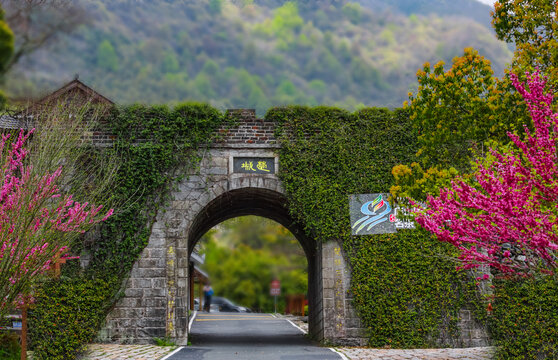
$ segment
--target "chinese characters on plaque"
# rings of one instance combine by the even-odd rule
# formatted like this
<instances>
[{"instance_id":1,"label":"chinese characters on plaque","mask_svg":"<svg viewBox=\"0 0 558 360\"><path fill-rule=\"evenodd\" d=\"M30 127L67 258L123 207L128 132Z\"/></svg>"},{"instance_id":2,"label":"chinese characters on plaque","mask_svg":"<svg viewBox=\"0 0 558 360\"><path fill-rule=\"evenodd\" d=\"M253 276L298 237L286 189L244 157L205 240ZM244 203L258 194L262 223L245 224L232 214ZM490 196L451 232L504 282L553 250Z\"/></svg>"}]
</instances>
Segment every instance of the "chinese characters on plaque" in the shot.
<instances>
[{"instance_id":1,"label":"chinese characters on plaque","mask_svg":"<svg viewBox=\"0 0 558 360\"><path fill-rule=\"evenodd\" d=\"M272 157L268 158L237 157L236 157L233 160L233 173L242 173L265 174L275 174L275 158Z\"/></svg>"}]
</instances>

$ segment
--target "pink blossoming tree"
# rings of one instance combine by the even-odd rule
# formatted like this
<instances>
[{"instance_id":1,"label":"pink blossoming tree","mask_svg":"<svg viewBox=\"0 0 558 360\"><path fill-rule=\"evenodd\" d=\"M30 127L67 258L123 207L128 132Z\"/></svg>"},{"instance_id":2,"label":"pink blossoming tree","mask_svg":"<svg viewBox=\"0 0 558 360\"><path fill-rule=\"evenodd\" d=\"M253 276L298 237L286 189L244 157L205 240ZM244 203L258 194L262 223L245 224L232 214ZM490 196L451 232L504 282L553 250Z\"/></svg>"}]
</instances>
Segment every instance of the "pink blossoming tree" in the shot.
<instances>
[{"instance_id":1,"label":"pink blossoming tree","mask_svg":"<svg viewBox=\"0 0 558 360\"><path fill-rule=\"evenodd\" d=\"M531 75L527 74L527 85L521 83L513 73L511 79L515 87L527 103L534 126L533 133L526 128L525 140L514 134L508 134L515 146L506 150L491 150L487 158L477 160L471 179L457 178L450 188L441 189L439 196L428 196L426 210L416 213L416 221L440 240L454 245L460 252L459 259L462 263L461 268L473 268L486 265L501 272L522 274L553 273L556 267L556 257L558 246L558 166L557 162L558 140L558 114L552 111L553 96L545 92L546 80L537 72Z\"/></svg>"},{"instance_id":2,"label":"pink blossoming tree","mask_svg":"<svg viewBox=\"0 0 558 360\"><path fill-rule=\"evenodd\" d=\"M0 144L0 157L3 161L0 170L0 317L10 308L29 297L32 282L40 275L44 273L59 259L66 256L72 239L112 214L112 210L101 215L102 206L95 206L74 201L71 195L64 195L59 186L63 186L62 165L54 171L38 175L33 170L33 166L27 160L29 153L24 146L32 131L25 134L22 129L17 139L9 143L9 135L3 135Z\"/></svg>"}]
</instances>

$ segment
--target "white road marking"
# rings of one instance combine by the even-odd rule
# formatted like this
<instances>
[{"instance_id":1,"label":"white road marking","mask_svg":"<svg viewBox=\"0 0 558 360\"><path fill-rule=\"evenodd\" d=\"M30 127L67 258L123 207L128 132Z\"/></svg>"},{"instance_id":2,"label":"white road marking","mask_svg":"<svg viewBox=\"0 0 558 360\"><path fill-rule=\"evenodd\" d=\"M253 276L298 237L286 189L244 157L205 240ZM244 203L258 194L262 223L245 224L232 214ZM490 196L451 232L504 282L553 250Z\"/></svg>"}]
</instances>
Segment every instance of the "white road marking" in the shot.
<instances>
[{"instance_id":1,"label":"white road marking","mask_svg":"<svg viewBox=\"0 0 558 360\"><path fill-rule=\"evenodd\" d=\"M277 319L269 318L261 318L252 317L248 318L201 318L194 320L197 322L202 322L221 321L274 321Z\"/></svg>"},{"instance_id":2,"label":"white road marking","mask_svg":"<svg viewBox=\"0 0 558 360\"><path fill-rule=\"evenodd\" d=\"M191 327L194 320L197 314L197 312L195 309L194 312L190 320L188 327L188 332L192 331L191 330Z\"/></svg>"},{"instance_id":3,"label":"white road marking","mask_svg":"<svg viewBox=\"0 0 558 360\"><path fill-rule=\"evenodd\" d=\"M341 359L346 360L350 360L347 356L339 351L337 351L337 350L333 348L328 348L332 351L338 354L341 358Z\"/></svg>"},{"instance_id":4,"label":"white road marking","mask_svg":"<svg viewBox=\"0 0 558 360\"><path fill-rule=\"evenodd\" d=\"M307 334L307 332L298 326L296 325L291 321L287 319L284 319L287 321L293 326L299 330L304 334Z\"/></svg>"},{"instance_id":5,"label":"white road marking","mask_svg":"<svg viewBox=\"0 0 558 360\"><path fill-rule=\"evenodd\" d=\"M180 350L184 348L185 347L181 346L179 347L169 354L159 360L165 360L169 358L173 355L180 351Z\"/></svg>"}]
</instances>

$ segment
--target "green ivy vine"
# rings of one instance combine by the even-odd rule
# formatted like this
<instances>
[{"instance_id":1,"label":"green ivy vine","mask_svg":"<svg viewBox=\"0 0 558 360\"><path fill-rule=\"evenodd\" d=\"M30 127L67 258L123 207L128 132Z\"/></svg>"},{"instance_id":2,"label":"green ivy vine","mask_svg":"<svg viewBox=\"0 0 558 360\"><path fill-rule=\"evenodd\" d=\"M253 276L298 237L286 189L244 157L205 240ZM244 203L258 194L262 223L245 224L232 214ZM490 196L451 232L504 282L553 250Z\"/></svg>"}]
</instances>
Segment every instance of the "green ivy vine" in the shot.
<instances>
[{"instance_id":1,"label":"green ivy vine","mask_svg":"<svg viewBox=\"0 0 558 360\"><path fill-rule=\"evenodd\" d=\"M110 156L119 156L122 160L115 186L117 201L124 204L123 210L108 220L102 229L100 238L92 244L89 270L96 273L127 274L143 249L147 244L155 217L160 206L166 201L173 184L183 176L185 168L196 169L200 160L200 148L209 144L225 118L222 113L206 104L190 103L176 106L173 110L165 106L153 106L135 105L115 109L108 120L108 131L115 136L114 145L110 152Z\"/></svg>"},{"instance_id":2,"label":"green ivy vine","mask_svg":"<svg viewBox=\"0 0 558 360\"><path fill-rule=\"evenodd\" d=\"M334 240L342 242L352 269L351 291L359 314L368 331L370 345L376 347L390 346L403 348L451 345L458 345L458 311L466 307L475 308L477 291L466 274L457 272L453 263L449 260L453 249L440 243L422 231L401 231L395 234L354 237L350 235L348 196L354 194L388 192L392 183L391 169L397 164L414 162L417 148L417 135L406 111L399 109L391 111L386 109L368 108L352 113L333 107L292 107L270 109L265 118L278 122L277 135L281 145L279 152L281 167L280 176L289 201L289 211L296 220L305 226L306 231L318 241Z\"/></svg>"},{"instance_id":3,"label":"green ivy vine","mask_svg":"<svg viewBox=\"0 0 558 360\"><path fill-rule=\"evenodd\" d=\"M37 305L30 317L30 327L36 359L72 359L82 350L84 345L93 340L110 309L119 298L121 285L148 242L157 211L168 199L173 186L186 173L185 169L196 170L199 166L201 155L200 151L209 145L218 135L218 128L232 119L209 105L197 103L185 103L175 107L135 105L114 108L105 120L103 130L113 135L113 146L104 149L105 156L118 157L120 164L113 188L113 202L120 205L115 214L105 222L95 236L95 240L87 245L76 246L74 252L79 253L85 250L90 258L88 266L83 270L77 263L72 266L63 266L63 278L45 284L37 294ZM68 320L57 321L59 326L53 326L55 321L54 315Z\"/></svg>"},{"instance_id":4,"label":"green ivy vine","mask_svg":"<svg viewBox=\"0 0 558 360\"><path fill-rule=\"evenodd\" d=\"M493 303L493 312L489 319L492 335L497 341L498 346L495 359L500 360L549 359L558 359L558 277L556 275L537 278L523 278L497 279L494 283L495 287Z\"/></svg>"}]
</instances>

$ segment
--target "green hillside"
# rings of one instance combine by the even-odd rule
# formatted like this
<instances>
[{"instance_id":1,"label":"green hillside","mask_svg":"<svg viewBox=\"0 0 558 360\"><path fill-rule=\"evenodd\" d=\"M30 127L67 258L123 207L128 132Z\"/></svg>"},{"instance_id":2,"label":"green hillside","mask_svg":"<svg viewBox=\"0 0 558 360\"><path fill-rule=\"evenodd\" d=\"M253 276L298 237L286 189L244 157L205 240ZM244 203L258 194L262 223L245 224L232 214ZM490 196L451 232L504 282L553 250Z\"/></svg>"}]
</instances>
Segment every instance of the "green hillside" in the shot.
<instances>
[{"instance_id":1,"label":"green hillside","mask_svg":"<svg viewBox=\"0 0 558 360\"><path fill-rule=\"evenodd\" d=\"M5 86L11 96L17 98L40 95L65 83L78 73L81 79L116 102L172 103L187 100L206 101L222 109L243 107L256 108L261 115L271 106L287 104L338 105L351 109L363 105L399 106L407 97L407 92L416 87L416 70L425 62L450 61L453 57L462 54L463 48L473 46L492 61L498 73L511 58L511 52L504 43L497 41L488 25L490 8L474 1L425 0L413 1L362 0L358 2L336 1L232 1L218 0L198 1L176 0L158 1L136 0L83 0L91 21L72 34L64 37L53 46L42 49L20 63L8 78Z\"/></svg>"}]
</instances>

